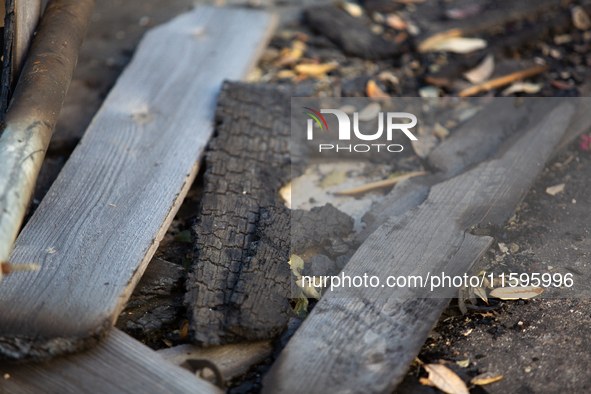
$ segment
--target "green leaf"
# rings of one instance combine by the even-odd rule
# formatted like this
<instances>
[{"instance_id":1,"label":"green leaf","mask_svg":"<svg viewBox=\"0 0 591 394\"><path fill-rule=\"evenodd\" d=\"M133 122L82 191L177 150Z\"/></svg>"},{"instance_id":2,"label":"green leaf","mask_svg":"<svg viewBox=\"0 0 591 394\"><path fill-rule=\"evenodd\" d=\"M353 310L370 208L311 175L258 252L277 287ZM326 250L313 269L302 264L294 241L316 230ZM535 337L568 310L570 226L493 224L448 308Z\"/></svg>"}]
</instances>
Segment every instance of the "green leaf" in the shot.
<instances>
[{"instance_id":1,"label":"green leaf","mask_svg":"<svg viewBox=\"0 0 591 394\"><path fill-rule=\"evenodd\" d=\"M192 259L187 257L183 257L181 262L183 267L187 273L190 269L192 264Z\"/></svg>"},{"instance_id":2,"label":"green leaf","mask_svg":"<svg viewBox=\"0 0 591 394\"><path fill-rule=\"evenodd\" d=\"M180 243L192 243L191 236L191 234L189 230L185 230L180 232L174 236L173 241Z\"/></svg>"}]
</instances>

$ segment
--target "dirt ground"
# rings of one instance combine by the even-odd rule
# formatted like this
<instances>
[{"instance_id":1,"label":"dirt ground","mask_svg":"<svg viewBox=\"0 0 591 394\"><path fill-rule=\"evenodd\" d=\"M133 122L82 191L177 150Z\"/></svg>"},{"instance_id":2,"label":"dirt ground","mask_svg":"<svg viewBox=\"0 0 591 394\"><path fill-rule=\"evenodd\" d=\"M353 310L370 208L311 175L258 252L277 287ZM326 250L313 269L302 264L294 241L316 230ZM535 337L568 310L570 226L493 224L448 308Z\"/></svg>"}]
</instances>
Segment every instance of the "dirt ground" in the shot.
<instances>
[{"instance_id":1,"label":"dirt ground","mask_svg":"<svg viewBox=\"0 0 591 394\"><path fill-rule=\"evenodd\" d=\"M471 389L473 393L591 393L591 300L565 291L553 299L540 298L523 301L507 301L497 304L498 308L488 311L471 311L463 317L453 302L441 318L418 357L423 362L444 362L466 380L483 372L497 372L504 376L499 382ZM591 276L591 242L589 215L591 211L591 154L580 149L578 140L551 161L538 178L510 224L498 231L494 245L484 257L481 266L491 270L571 273L582 289ZM99 0L62 113L36 188L34 208L44 196L120 73L131 58L135 47L146 30L190 9L196 2L191 0ZM421 66L431 59L407 53L397 66L381 61L373 63L346 57L333 46L321 44L311 48L322 61L337 60L345 64L350 75L344 72L330 82L303 81L300 86L303 93L363 92L367 79L381 71L405 71L408 77L397 87L381 81L380 87L393 94L417 96L416 61ZM174 237L190 227L197 213L201 179L199 177L155 256L183 267L191 256L191 245ZM276 52L290 43L293 31L311 33L297 23L299 12L308 2L293 1L271 4L262 0L246 4L268 7L282 12L282 28L270 45ZM127 331L156 349L183 342L184 311L177 297L177 304L167 323L149 337L132 330ZM586 80L588 70L577 66L585 63L585 53L579 55L579 61L551 59L553 66L551 78L574 79L577 86ZM257 366L243 380L235 382L234 392L257 392L260 388L260 379L272 360L267 360L263 365ZM413 366L397 393L439 392L418 382L418 378L427 374ZM253 79L276 82L278 71L263 60L259 66L261 73ZM576 89L559 89L547 82L544 88L551 95L577 95ZM522 52L523 58L544 56L543 46L532 46ZM520 248L515 253L502 253L497 243L514 244ZM564 191L553 196L546 193L546 187L565 183ZM570 56L570 48L565 48L566 57Z\"/></svg>"}]
</instances>

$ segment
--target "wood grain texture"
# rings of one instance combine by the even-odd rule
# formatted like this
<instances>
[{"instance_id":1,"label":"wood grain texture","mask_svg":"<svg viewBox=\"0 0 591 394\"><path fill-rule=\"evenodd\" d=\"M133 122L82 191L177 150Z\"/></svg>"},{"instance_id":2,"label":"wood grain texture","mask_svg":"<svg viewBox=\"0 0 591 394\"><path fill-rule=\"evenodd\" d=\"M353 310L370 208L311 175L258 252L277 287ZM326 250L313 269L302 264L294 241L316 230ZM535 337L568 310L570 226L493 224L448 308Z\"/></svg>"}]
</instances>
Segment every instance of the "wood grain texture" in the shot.
<instances>
[{"instance_id":1,"label":"wood grain texture","mask_svg":"<svg viewBox=\"0 0 591 394\"><path fill-rule=\"evenodd\" d=\"M202 348L189 344L180 345L175 347L159 350L156 352L162 357L172 364L191 370L186 361L190 359L206 359L213 362L218 368L223 375L225 381L229 381L246 373L250 370L252 366L261 363L271 356L273 349L272 341L257 342L234 344L217 347Z\"/></svg>"},{"instance_id":2,"label":"wood grain texture","mask_svg":"<svg viewBox=\"0 0 591 394\"><path fill-rule=\"evenodd\" d=\"M544 115L563 99L536 98L525 100L520 106L514 98L497 98L487 105L476 115L458 127L451 137L445 140L432 151L427 158L429 168L434 169L434 174L410 180L392 190L382 201L371 208L361 219L367 224L363 231L356 236L355 242L361 243L383 223L390 217L401 215L409 209L421 204L427 196L431 187L453 177L486 160L497 152L503 143L535 125ZM470 102L475 106L479 105L479 99ZM579 103L583 103L583 99L577 99ZM499 117L500 112L503 116Z\"/></svg>"},{"instance_id":3,"label":"wood grain texture","mask_svg":"<svg viewBox=\"0 0 591 394\"><path fill-rule=\"evenodd\" d=\"M223 391L187 371L168 362L157 353L119 330L115 330L95 348L85 353L58 358L49 362L40 362L21 364L0 361L0 370L3 376L8 373L9 378L0 377L0 392L4 394L36 394L40 393L51 394L76 393L142 393L149 394L174 393L181 394L194 393L215 394Z\"/></svg>"},{"instance_id":4,"label":"wood grain texture","mask_svg":"<svg viewBox=\"0 0 591 394\"><path fill-rule=\"evenodd\" d=\"M390 275L423 275L444 272L448 275L465 274L491 244L493 238L472 236L468 231L478 226L501 225L515 209L567 128L575 108L567 101L552 111L535 126L525 133L498 157L432 188L426 201L402 216L390 218L371 235L362 245L343 270L346 275L374 275L384 278ZM264 392L273 393L312 392L383 393L392 391L405 375L408 365L418 353L428 334L447 302L457 289L450 288L437 294L441 298L419 298L427 295L407 288L353 288L341 287L328 294L319 302L283 351L266 378Z\"/></svg>"},{"instance_id":5,"label":"wood grain texture","mask_svg":"<svg viewBox=\"0 0 591 394\"><path fill-rule=\"evenodd\" d=\"M2 325L0 329L0 356L7 359L43 358L79 350L93 344L107 333L121 311L175 214L197 171L198 161L212 132L216 96L224 79L239 79L246 74L269 35L275 20L267 13L249 10L200 7L148 32L141 42L131 63L123 73L90 125L81 141L38 209L18 238L11 259L14 263L34 261L42 265L40 271L7 278L0 287Z\"/></svg>"}]
</instances>

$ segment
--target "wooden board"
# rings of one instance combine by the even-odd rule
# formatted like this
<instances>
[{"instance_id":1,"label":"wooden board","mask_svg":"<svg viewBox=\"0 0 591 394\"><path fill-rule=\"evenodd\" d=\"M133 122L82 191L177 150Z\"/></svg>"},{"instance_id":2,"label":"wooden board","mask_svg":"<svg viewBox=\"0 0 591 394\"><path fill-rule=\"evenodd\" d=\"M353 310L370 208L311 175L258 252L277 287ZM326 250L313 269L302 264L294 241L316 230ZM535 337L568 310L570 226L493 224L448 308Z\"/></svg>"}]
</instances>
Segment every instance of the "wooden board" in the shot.
<instances>
[{"instance_id":1,"label":"wooden board","mask_svg":"<svg viewBox=\"0 0 591 394\"><path fill-rule=\"evenodd\" d=\"M367 21L352 16L344 10L332 4L312 6L305 11L306 20L311 29L327 37L343 50L348 55L360 57L366 59L370 59L391 58L401 53L401 46L391 41L386 40L372 32Z\"/></svg>"},{"instance_id":2,"label":"wooden board","mask_svg":"<svg viewBox=\"0 0 591 394\"><path fill-rule=\"evenodd\" d=\"M493 155L504 142L536 124L555 104L552 100L542 99L526 100L522 106L516 106L513 98L500 98L493 101L472 118L461 124L451 137L445 140L432 151L427 158L428 166L435 170L434 174L423 177L412 178L406 183L395 188L381 201L373 206L361 219L367 224L363 231L356 236L356 242L361 243L382 224L390 217L401 215L409 209L421 204L427 196L431 187L439 183L458 175L475 165L479 164ZM498 113L503 113L503 117L499 119ZM479 99L472 103L478 104Z\"/></svg>"},{"instance_id":3,"label":"wooden board","mask_svg":"<svg viewBox=\"0 0 591 394\"><path fill-rule=\"evenodd\" d=\"M563 102L509 147L505 146L500 157L484 163L465 173L433 187L426 201L402 216L390 218L363 243L344 269L345 275L374 275L384 278L390 275L426 275L444 272L449 276L465 274L488 248L493 238L473 236L468 231L477 226L500 225L509 217L526 194L529 187L568 127L575 110L573 103ZM353 288L341 287L323 297L283 351L266 378L264 392L323 392L376 393L391 392L405 375L408 365L417 355L429 332L448 300L458 290L452 288L440 294L440 298L415 298L413 290L406 288L385 289L368 287Z\"/></svg>"},{"instance_id":4,"label":"wooden board","mask_svg":"<svg viewBox=\"0 0 591 394\"><path fill-rule=\"evenodd\" d=\"M222 374L225 381L230 381L248 372L252 366L261 363L271 356L273 349L271 341L256 342L233 344L224 346L203 348L188 344L180 345L175 347L163 349L157 351L158 355L162 357L172 364L191 370L191 367L187 364L187 360L192 359L205 359L214 363Z\"/></svg>"},{"instance_id":5,"label":"wooden board","mask_svg":"<svg viewBox=\"0 0 591 394\"><path fill-rule=\"evenodd\" d=\"M0 315L2 319L0 330L0 356L7 359L45 358L59 354L78 351L94 344L109 331L151 258L196 174L199 159L212 132L216 96L224 79L239 79L245 75L266 43L275 19L265 12L241 9L200 7L148 32L140 44L132 61L122 75L88 128L86 133L38 209L18 238L11 259L15 263L35 261L41 265L40 271L8 276L0 288Z\"/></svg>"},{"instance_id":6,"label":"wooden board","mask_svg":"<svg viewBox=\"0 0 591 394\"><path fill-rule=\"evenodd\" d=\"M183 394L192 393L222 393L223 391L189 372L168 362L157 353L119 330L114 330L99 346L85 353L58 358L49 362L41 362L21 364L0 361L0 392L4 394L36 394L41 393L52 394L75 393L141 393L150 394L173 393Z\"/></svg>"},{"instance_id":7,"label":"wooden board","mask_svg":"<svg viewBox=\"0 0 591 394\"><path fill-rule=\"evenodd\" d=\"M288 262L290 246L299 243L308 247L317 246L331 236L345 237L353 228L352 219L330 206L319 208L312 213L304 211L290 211L279 201L278 192L281 186L289 181L291 174L304 166L303 162L297 167L291 159L290 142L290 91L278 86L237 83L226 83L220 93L216 115L217 121L216 135L207 148L202 203L196 223L193 227L195 256L186 284L185 300L191 323L190 333L193 341L209 346L241 341L257 341L275 337L286 328L290 317L295 317L290 305L292 289L292 276ZM333 227L345 233L329 233Z\"/></svg>"}]
</instances>

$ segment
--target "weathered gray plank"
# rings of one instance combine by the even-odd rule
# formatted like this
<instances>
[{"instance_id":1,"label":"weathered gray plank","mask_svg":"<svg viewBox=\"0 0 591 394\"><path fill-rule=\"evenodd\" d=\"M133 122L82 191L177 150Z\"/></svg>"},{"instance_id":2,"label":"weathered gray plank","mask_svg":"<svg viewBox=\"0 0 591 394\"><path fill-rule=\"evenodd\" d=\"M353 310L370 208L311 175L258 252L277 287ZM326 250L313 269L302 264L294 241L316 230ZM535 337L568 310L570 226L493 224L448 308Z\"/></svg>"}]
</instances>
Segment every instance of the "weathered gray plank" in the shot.
<instances>
[{"instance_id":1,"label":"weathered gray plank","mask_svg":"<svg viewBox=\"0 0 591 394\"><path fill-rule=\"evenodd\" d=\"M274 23L274 18L267 13L251 10L201 7L149 32L140 44L132 62L124 72L96 115L83 138L38 209L17 240L11 259L14 263L34 261L42 265L40 271L9 277L0 287L2 325L0 329L0 356L9 359L43 358L88 347L104 336L112 326L158 245L196 174L198 161L211 134L216 96L224 79L240 79L254 62Z\"/></svg>"},{"instance_id":2,"label":"weathered gray plank","mask_svg":"<svg viewBox=\"0 0 591 394\"><path fill-rule=\"evenodd\" d=\"M115 330L95 348L85 353L63 357L44 363L28 363L24 364L5 362L0 362L0 391L4 394L36 394L41 393L52 394L75 393L143 393L150 394L173 393L183 394L194 393L222 393L223 391L203 380L198 378L188 371L169 363L156 352L120 331Z\"/></svg>"},{"instance_id":3,"label":"weathered gray plank","mask_svg":"<svg viewBox=\"0 0 591 394\"><path fill-rule=\"evenodd\" d=\"M157 351L158 354L172 364L184 367L190 370L190 366L185 362L190 359L205 359L211 361L216 365L226 381L228 381L247 373L252 366L262 362L272 355L273 348L271 341L267 341L235 344L216 347L202 348L193 345L187 344L182 345Z\"/></svg>"},{"instance_id":4,"label":"weathered gray plank","mask_svg":"<svg viewBox=\"0 0 591 394\"><path fill-rule=\"evenodd\" d=\"M412 178L403 184L396 187L378 204L372 207L364 216L362 220L366 223L365 229L356 236L356 242L361 243L382 224L390 217L401 215L409 209L422 203L428 194L431 187L438 183L445 181L484 161L496 152L503 143L536 124L558 101L541 98L527 100L521 105L516 105L515 99L508 98L494 100L471 119L467 121L458 128L450 138L442 142L427 158L430 168L437 170L434 174L422 177ZM500 112L504 115L499 118Z\"/></svg>"},{"instance_id":5,"label":"weathered gray plank","mask_svg":"<svg viewBox=\"0 0 591 394\"><path fill-rule=\"evenodd\" d=\"M362 245L344 269L345 275L376 275L382 278L392 275L423 275L444 272L448 275L460 275L468 271L490 245L492 238L473 236L467 232L475 226L499 225L507 219L524 197L531 183L568 127L575 108L571 103L563 103L520 138L498 158L482 164L470 171L433 187L425 203L401 216L390 218L371 235ZM443 291L439 298L425 299L412 297L417 293L407 288L339 288L323 297L283 351L265 380L265 392L355 392L372 393L391 392L402 379L409 363L415 357L454 289Z\"/></svg>"}]
</instances>

